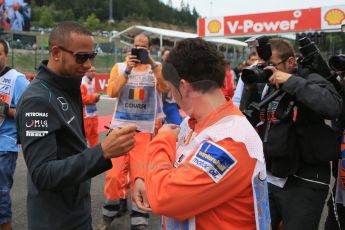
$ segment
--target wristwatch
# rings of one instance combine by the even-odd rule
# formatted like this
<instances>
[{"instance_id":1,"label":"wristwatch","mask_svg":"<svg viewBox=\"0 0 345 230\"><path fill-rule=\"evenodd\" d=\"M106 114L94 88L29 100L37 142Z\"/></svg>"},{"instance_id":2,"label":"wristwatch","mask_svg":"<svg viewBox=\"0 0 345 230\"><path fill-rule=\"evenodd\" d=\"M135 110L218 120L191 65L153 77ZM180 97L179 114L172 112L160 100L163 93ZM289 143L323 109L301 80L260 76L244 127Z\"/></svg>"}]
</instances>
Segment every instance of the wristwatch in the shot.
<instances>
[{"instance_id":1,"label":"wristwatch","mask_svg":"<svg viewBox=\"0 0 345 230\"><path fill-rule=\"evenodd\" d=\"M127 76L131 74L131 71L130 71L126 68L124 72Z\"/></svg>"},{"instance_id":2,"label":"wristwatch","mask_svg":"<svg viewBox=\"0 0 345 230\"><path fill-rule=\"evenodd\" d=\"M155 69L158 65L158 64L154 62L151 64L151 68L152 70Z\"/></svg>"}]
</instances>

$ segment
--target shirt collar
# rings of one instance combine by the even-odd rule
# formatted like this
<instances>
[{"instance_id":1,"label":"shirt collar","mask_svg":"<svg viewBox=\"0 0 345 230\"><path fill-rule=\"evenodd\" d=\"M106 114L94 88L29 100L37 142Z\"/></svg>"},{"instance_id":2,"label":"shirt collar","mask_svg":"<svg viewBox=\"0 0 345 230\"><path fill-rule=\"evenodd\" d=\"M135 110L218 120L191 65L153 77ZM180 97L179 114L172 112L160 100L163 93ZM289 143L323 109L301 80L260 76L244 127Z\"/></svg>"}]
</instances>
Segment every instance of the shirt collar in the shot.
<instances>
[{"instance_id":1,"label":"shirt collar","mask_svg":"<svg viewBox=\"0 0 345 230\"><path fill-rule=\"evenodd\" d=\"M39 71L37 75L37 78L42 80L50 84L59 89L62 89L67 91L71 91L80 90L80 86L82 78L78 78L69 76L64 76L58 75L56 74L47 67L48 61L49 60L44 60L39 67Z\"/></svg>"},{"instance_id":2,"label":"shirt collar","mask_svg":"<svg viewBox=\"0 0 345 230\"><path fill-rule=\"evenodd\" d=\"M238 115L242 116L242 114L236 106L235 106L230 98L227 98L228 101L223 105L214 111L210 113L205 117L202 119L198 121L194 118L190 118L188 121L188 126L197 133L199 133L206 128L212 125L224 117L230 115Z\"/></svg>"}]
</instances>

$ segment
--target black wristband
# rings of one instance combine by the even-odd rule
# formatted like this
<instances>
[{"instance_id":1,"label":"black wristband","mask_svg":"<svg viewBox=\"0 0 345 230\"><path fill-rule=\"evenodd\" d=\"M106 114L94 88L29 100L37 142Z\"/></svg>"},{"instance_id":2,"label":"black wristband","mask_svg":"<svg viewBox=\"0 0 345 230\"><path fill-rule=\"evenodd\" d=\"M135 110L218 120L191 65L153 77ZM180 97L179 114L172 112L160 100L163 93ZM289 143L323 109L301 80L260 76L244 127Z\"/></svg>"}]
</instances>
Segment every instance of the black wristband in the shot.
<instances>
[{"instance_id":1,"label":"black wristband","mask_svg":"<svg viewBox=\"0 0 345 230\"><path fill-rule=\"evenodd\" d=\"M131 74L131 71L128 71L127 67L124 72L127 76Z\"/></svg>"},{"instance_id":2,"label":"black wristband","mask_svg":"<svg viewBox=\"0 0 345 230\"><path fill-rule=\"evenodd\" d=\"M154 62L154 63L151 64L151 68L152 70L156 68L158 65L158 64Z\"/></svg>"}]
</instances>

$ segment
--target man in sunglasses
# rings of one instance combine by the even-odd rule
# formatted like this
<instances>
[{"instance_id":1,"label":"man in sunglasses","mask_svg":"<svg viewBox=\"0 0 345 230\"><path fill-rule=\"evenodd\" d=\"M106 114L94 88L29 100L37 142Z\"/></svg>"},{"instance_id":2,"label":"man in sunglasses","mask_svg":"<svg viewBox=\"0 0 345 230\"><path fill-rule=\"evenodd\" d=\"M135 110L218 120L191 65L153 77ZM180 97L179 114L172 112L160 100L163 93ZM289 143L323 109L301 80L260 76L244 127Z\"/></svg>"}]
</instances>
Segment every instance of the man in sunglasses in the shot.
<instances>
[{"instance_id":1,"label":"man in sunglasses","mask_svg":"<svg viewBox=\"0 0 345 230\"><path fill-rule=\"evenodd\" d=\"M119 165L119 167L115 167L106 173L104 192L107 199L103 207L103 220L98 229L103 229L110 224L114 218L122 215L127 209L126 205L129 189L137 178L142 178L144 174L143 154L147 145L151 138L155 133L156 126L161 126L162 120L162 104L161 93L165 86L161 73L161 65L155 62L149 52L150 45L148 37L142 33L134 37L134 43L132 51L128 54L124 63L118 63L113 67L108 84L107 93L110 97L117 97L118 100L114 110L111 127L120 127L126 124L136 124L140 132L136 136L136 146L128 155L112 160L113 164ZM131 216L131 230L148 229L148 214L138 209L133 202Z\"/></svg>"},{"instance_id":2,"label":"man in sunglasses","mask_svg":"<svg viewBox=\"0 0 345 230\"><path fill-rule=\"evenodd\" d=\"M42 62L36 77L25 92L20 102L16 119L18 130L18 140L22 145L25 161L28 168L28 194L27 199L28 229L92 229L90 192L91 178L111 168L112 166L110 159L125 154L134 147L135 141L134 137L136 126L125 126L120 129L114 129L102 142L91 148L87 148L83 127L82 103L80 87L82 77L92 66L92 60L96 57L93 38L90 31L75 22L61 22L51 33L49 39L49 60Z\"/></svg>"}]
</instances>

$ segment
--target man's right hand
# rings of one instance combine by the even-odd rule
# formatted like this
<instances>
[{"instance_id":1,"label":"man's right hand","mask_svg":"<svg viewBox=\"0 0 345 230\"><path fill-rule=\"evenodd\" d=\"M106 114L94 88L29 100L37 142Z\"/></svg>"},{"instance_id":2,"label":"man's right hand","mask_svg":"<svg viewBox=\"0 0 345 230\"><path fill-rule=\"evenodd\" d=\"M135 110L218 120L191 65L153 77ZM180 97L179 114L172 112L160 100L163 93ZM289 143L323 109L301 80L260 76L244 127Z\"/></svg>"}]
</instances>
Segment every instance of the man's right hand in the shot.
<instances>
[{"instance_id":1,"label":"man's right hand","mask_svg":"<svg viewBox=\"0 0 345 230\"><path fill-rule=\"evenodd\" d=\"M8 116L9 106L6 102L2 101L0 101L0 115L1 117L5 117Z\"/></svg>"},{"instance_id":2,"label":"man's right hand","mask_svg":"<svg viewBox=\"0 0 345 230\"><path fill-rule=\"evenodd\" d=\"M135 144L135 139L134 137L136 133L137 127L134 125L130 125L122 128L121 129L117 128L113 129L101 144L101 145L103 152L104 158L107 159L118 157L127 153L132 149L134 148Z\"/></svg>"},{"instance_id":3,"label":"man's right hand","mask_svg":"<svg viewBox=\"0 0 345 230\"><path fill-rule=\"evenodd\" d=\"M131 71L136 65L136 64L140 63L140 60L138 59L137 58L135 55L131 55L131 52L128 52L125 61L126 59L127 66L126 68L130 73Z\"/></svg>"},{"instance_id":4,"label":"man's right hand","mask_svg":"<svg viewBox=\"0 0 345 230\"><path fill-rule=\"evenodd\" d=\"M158 133L165 132L165 131L172 132L176 137L177 138L179 134L180 130L180 126L179 126L175 124L164 124L158 131Z\"/></svg>"},{"instance_id":5,"label":"man's right hand","mask_svg":"<svg viewBox=\"0 0 345 230\"><path fill-rule=\"evenodd\" d=\"M99 102L100 98L101 95L97 93L93 94L95 95L95 101L96 103Z\"/></svg>"}]
</instances>

